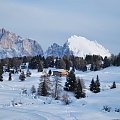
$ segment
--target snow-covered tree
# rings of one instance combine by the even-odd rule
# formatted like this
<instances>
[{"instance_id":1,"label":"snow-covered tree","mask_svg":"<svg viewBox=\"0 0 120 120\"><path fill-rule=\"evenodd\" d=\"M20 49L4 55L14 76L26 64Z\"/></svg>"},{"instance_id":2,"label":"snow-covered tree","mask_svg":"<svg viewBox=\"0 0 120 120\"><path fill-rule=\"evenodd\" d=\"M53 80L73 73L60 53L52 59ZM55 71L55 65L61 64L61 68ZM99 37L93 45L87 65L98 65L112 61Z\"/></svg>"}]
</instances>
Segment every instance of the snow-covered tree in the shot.
<instances>
[{"instance_id":1,"label":"snow-covered tree","mask_svg":"<svg viewBox=\"0 0 120 120\"><path fill-rule=\"evenodd\" d=\"M95 83L94 79L93 77L90 85L90 91L93 91L95 88L94 89L95 85L94 87Z\"/></svg>"},{"instance_id":2,"label":"snow-covered tree","mask_svg":"<svg viewBox=\"0 0 120 120\"><path fill-rule=\"evenodd\" d=\"M30 77L31 75L31 73L29 69L27 69L26 76L26 77Z\"/></svg>"},{"instance_id":3,"label":"snow-covered tree","mask_svg":"<svg viewBox=\"0 0 120 120\"><path fill-rule=\"evenodd\" d=\"M19 77L20 80L23 81L25 80L25 75L23 71L22 71Z\"/></svg>"},{"instance_id":4,"label":"snow-covered tree","mask_svg":"<svg viewBox=\"0 0 120 120\"><path fill-rule=\"evenodd\" d=\"M0 65L0 79L1 83L3 80L3 74L2 76L3 72L3 67L4 66Z\"/></svg>"},{"instance_id":5,"label":"snow-covered tree","mask_svg":"<svg viewBox=\"0 0 120 120\"><path fill-rule=\"evenodd\" d=\"M40 77L40 81L39 86L37 91L37 95L42 96L46 96L50 94L50 87L51 83L50 85L50 80L48 76L44 75Z\"/></svg>"},{"instance_id":6,"label":"snow-covered tree","mask_svg":"<svg viewBox=\"0 0 120 120\"><path fill-rule=\"evenodd\" d=\"M39 61L38 66L38 72L42 72L43 70L43 62L41 61Z\"/></svg>"},{"instance_id":7,"label":"snow-covered tree","mask_svg":"<svg viewBox=\"0 0 120 120\"><path fill-rule=\"evenodd\" d=\"M76 79L75 75L73 71L69 71L71 72L67 75L66 80L66 81L65 85L64 90L69 91L74 91L76 86Z\"/></svg>"},{"instance_id":8,"label":"snow-covered tree","mask_svg":"<svg viewBox=\"0 0 120 120\"><path fill-rule=\"evenodd\" d=\"M51 68L48 72L49 75L53 74L52 73Z\"/></svg>"},{"instance_id":9,"label":"snow-covered tree","mask_svg":"<svg viewBox=\"0 0 120 120\"><path fill-rule=\"evenodd\" d=\"M34 85L32 85L31 89L31 93L34 94L36 93L36 89Z\"/></svg>"},{"instance_id":10,"label":"snow-covered tree","mask_svg":"<svg viewBox=\"0 0 120 120\"><path fill-rule=\"evenodd\" d=\"M116 88L116 85L115 80L110 88L112 89Z\"/></svg>"},{"instance_id":11,"label":"snow-covered tree","mask_svg":"<svg viewBox=\"0 0 120 120\"><path fill-rule=\"evenodd\" d=\"M82 82L84 81L78 77L77 78L77 82L75 90L75 96L77 99L82 98L86 97L85 96L85 94L84 89L82 84L84 84Z\"/></svg>"},{"instance_id":12,"label":"snow-covered tree","mask_svg":"<svg viewBox=\"0 0 120 120\"><path fill-rule=\"evenodd\" d=\"M9 77L8 80L11 81L12 80L12 76L10 71L9 73Z\"/></svg>"},{"instance_id":13,"label":"snow-covered tree","mask_svg":"<svg viewBox=\"0 0 120 120\"><path fill-rule=\"evenodd\" d=\"M1 83L3 81L3 77L1 73L0 75L0 79Z\"/></svg>"},{"instance_id":14,"label":"snow-covered tree","mask_svg":"<svg viewBox=\"0 0 120 120\"><path fill-rule=\"evenodd\" d=\"M100 84L98 74L95 82L93 78L90 85L90 90L95 93L101 92L100 91Z\"/></svg>"},{"instance_id":15,"label":"snow-covered tree","mask_svg":"<svg viewBox=\"0 0 120 120\"><path fill-rule=\"evenodd\" d=\"M97 74L96 83L99 88L100 86L99 76Z\"/></svg>"}]
</instances>

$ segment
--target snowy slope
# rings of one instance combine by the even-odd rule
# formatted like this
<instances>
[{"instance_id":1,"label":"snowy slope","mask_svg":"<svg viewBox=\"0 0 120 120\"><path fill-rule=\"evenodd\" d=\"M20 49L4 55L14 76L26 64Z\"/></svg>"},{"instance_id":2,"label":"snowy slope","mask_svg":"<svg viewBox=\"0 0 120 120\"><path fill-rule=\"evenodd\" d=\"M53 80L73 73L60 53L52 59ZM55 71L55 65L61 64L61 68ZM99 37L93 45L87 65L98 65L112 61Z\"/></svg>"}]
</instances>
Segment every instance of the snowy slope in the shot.
<instances>
[{"instance_id":1,"label":"snowy slope","mask_svg":"<svg viewBox=\"0 0 120 120\"><path fill-rule=\"evenodd\" d=\"M101 45L96 42L98 41L91 41L85 38L86 37L77 36L73 35L75 36L71 36L63 46L59 46L59 45L55 43L49 47L47 51L46 50L46 55L48 56L53 55L59 57L66 55L72 55L80 57L85 57L87 55L99 55L103 57L104 58L105 56L110 57L111 55L111 53Z\"/></svg>"},{"instance_id":2,"label":"snowy slope","mask_svg":"<svg viewBox=\"0 0 120 120\"><path fill-rule=\"evenodd\" d=\"M75 36L71 36L68 40L67 43L69 47L70 51L72 51L75 56L84 57L85 57L86 54L90 55L94 55L92 54L97 55L101 55L103 57L107 56L109 57L111 55L110 52L101 45L96 42L98 41L91 41L85 38L86 37L77 36L73 35Z\"/></svg>"},{"instance_id":3,"label":"snowy slope","mask_svg":"<svg viewBox=\"0 0 120 120\"><path fill-rule=\"evenodd\" d=\"M19 36L14 33L12 33L8 31L3 28L1 29L0 30L0 58L13 57L28 56L43 55L43 51L41 47L36 41L28 39L23 39L23 38Z\"/></svg>"},{"instance_id":4,"label":"snowy slope","mask_svg":"<svg viewBox=\"0 0 120 120\"><path fill-rule=\"evenodd\" d=\"M70 98L73 102L69 105L64 105L61 101L52 99L53 98L41 97L34 99L30 92L29 92L32 85L35 85L36 89L37 88L39 83L39 80L41 73L38 73L37 70L31 70L32 74L31 77L26 78L26 80L22 82L19 81L19 74L12 75L13 80L12 81L8 81L8 73L4 73L4 81L0 83L0 112L1 112L0 116L0 120L97 120L119 120L120 118L120 112L115 112L116 107L118 110L120 107L120 79L119 81L120 75L120 67L110 67L100 71L92 72L86 72L76 71L76 75L85 80L86 89L86 96L88 97L81 99L77 99L70 93L68 93ZM101 85L101 92L96 94L95 93L91 93L88 88L92 78L96 78L97 74L99 77ZM109 86L113 83L111 82L115 81L118 88L114 89L110 89ZM111 107L111 111L110 112L106 112L103 110L103 106L107 106ZM21 94L23 88L27 89L28 93L27 95L23 94ZM12 106L12 101L13 101L18 104L16 106ZM62 77L62 83L64 86L65 78L65 77Z\"/></svg>"}]
</instances>

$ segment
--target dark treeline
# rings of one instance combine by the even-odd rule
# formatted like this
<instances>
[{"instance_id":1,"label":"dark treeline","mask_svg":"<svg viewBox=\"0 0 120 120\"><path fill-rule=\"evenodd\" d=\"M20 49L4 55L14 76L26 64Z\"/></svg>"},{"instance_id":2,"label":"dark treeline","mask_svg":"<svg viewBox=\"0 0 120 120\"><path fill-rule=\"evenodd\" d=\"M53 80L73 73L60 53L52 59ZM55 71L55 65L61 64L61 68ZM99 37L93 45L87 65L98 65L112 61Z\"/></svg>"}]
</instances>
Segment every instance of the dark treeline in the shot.
<instances>
[{"instance_id":1,"label":"dark treeline","mask_svg":"<svg viewBox=\"0 0 120 120\"><path fill-rule=\"evenodd\" d=\"M38 72L40 72L44 69L42 68L54 67L56 68L69 70L71 66L73 71L76 69L77 70L83 71L87 71L87 65L90 64L91 64L90 68L88 68L92 71L96 71L102 69L100 68L105 68L111 66L120 66L120 54L117 55L111 55L111 57L104 57L104 58L100 56L96 55L86 55L86 57L84 58L80 57L76 57L72 55L70 56L66 56L66 55L60 58L52 56L45 57L40 55L39 56L29 57L23 56L25 57L19 57L9 58L1 59L0 62L0 68L2 68L2 66L6 66L9 68L7 69L12 68L16 69L23 63L29 63L29 69L38 69Z\"/></svg>"}]
</instances>

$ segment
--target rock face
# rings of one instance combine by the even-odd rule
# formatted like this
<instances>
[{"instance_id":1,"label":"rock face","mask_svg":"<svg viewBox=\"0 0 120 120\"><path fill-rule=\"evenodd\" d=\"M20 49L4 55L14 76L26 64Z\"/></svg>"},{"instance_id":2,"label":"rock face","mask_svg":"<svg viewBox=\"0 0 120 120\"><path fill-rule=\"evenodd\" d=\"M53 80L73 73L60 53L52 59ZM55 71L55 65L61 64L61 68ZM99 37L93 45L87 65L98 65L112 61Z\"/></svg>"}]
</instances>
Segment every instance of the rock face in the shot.
<instances>
[{"instance_id":1,"label":"rock face","mask_svg":"<svg viewBox=\"0 0 120 120\"><path fill-rule=\"evenodd\" d=\"M9 32L2 28L1 30L0 28L0 58L13 57L29 56L42 55L43 55L43 51L41 47L36 41L29 39L23 39L23 38L19 36L14 33Z\"/></svg>"},{"instance_id":2,"label":"rock face","mask_svg":"<svg viewBox=\"0 0 120 120\"><path fill-rule=\"evenodd\" d=\"M54 45L55 43L50 47L49 48L47 51L47 55L50 56L48 55L59 56L57 57L67 55L72 55L80 57L85 57L87 55L99 55L103 57L104 58L105 56L110 57L111 55L109 51L110 50L105 49L102 45L98 44L97 41L91 41L83 37L79 36L80 37L73 35L75 36L71 36L63 46L55 45Z\"/></svg>"},{"instance_id":3,"label":"rock face","mask_svg":"<svg viewBox=\"0 0 120 120\"><path fill-rule=\"evenodd\" d=\"M61 46L55 43L52 44L45 53L46 56L50 56L61 57L65 55L72 55L80 57L85 57L87 55L99 55L103 57L107 56L107 57L111 56L110 52L101 45L99 44L95 41L91 41L85 38L80 36L75 36L71 36L63 46ZM36 41L29 39L24 39L21 37L2 28L1 30L0 28L0 60L1 58L12 57L16 57L29 56L44 55L41 47Z\"/></svg>"},{"instance_id":4,"label":"rock face","mask_svg":"<svg viewBox=\"0 0 120 120\"><path fill-rule=\"evenodd\" d=\"M63 55L63 47L55 43L52 43L54 44L49 47L48 48L48 49L45 54L47 55L45 56L49 56L62 57Z\"/></svg>"}]
</instances>

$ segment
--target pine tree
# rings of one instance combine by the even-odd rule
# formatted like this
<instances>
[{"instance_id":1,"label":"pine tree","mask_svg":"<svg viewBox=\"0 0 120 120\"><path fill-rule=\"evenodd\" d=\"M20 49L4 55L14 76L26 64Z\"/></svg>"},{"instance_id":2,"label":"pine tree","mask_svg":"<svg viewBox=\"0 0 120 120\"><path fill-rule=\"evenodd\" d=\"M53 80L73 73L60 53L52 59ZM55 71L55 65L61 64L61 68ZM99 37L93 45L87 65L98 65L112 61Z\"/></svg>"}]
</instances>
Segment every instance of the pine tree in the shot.
<instances>
[{"instance_id":1,"label":"pine tree","mask_svg":"<svg viewBox=\"0 0 120 120\"><path fill-rule=\"evenodd\" d=\"M104 59L103 62L104 60L103 68L109 67L110 65L110 61L107 57L106 55Z\"/></svg>"},{"instance_id":2,"label":"pine tree","mask_svg":"<svg viewBox=\"0 0 120 120\"><path fill-rule=\"evenodd\" d=\"M112 89L116 88L116 85L115 80L110 88Z\"/></svg>"},{"instance_id":3,"label":"pine tree","mask_svg":"<svg viewBox=\"0 0 120 120\"><path fill-rule=\"evenodd\" d=\"M94 93L96 93L100 92L100 86L99 77L98 74L96 80L95 85L95 89Z\"/></svg>"},{"instance_id":4,"label":"pine tree","mask_svg":"<svg viewBox=\"0 0 120 120\"><path fill-rule=\"evenodd\" d=\"M95 82L95 88L93 92L96 93L100 92L100 88L98 84Z\"/></svg>"},{"instance_id":5,"label":"pine tree","mask_svg":"<svg viewBox=\"0 0 120 120\"><path fill-rule=\"evenodd\" d=\"M85 94L83 90L83 89L80 78L77 78L77 83L75 91L75 96L77 99L82 98L86 97L85 96Z\"/></svg>"},{"instance_id":6,"label":"pine tree","mask_svg":"<svg viewBox=\"0 0 120 120\"><path fill-rule=\"evenodd\" d=\"M23 71L22 71L19 77L20 80L23 81L25 80L25 75Z\"/></svg>"},{"instance_id":7,"label":"pine tree","mask_svg":"<svg viewBox=\"0 0 120 120\"><path fill-rule=\"evenodd\" d=\"M95 82L93 78L90 85L90 90L95 93L101 92L100 91L100 84L98 74Z\"/></svg>"},{"instance_id":8,"label":"pine tree","mask_svg":"<svg viewBox=\"0 0 120 120\"><path fill-rule=\"evenodd\" d=\"M94 87L95 83L94 79L93 77L90 85L90 91L93 91L95 88L94 89L95 85Z\"/></svg>"},{"instance_id":9,"label":"pine tree","mask_svg":"<svg viewBox=\"0 0 120 120\"><path fill-rule=\"evenodd\" d=\"M26 74L26 77L30 77L31 76L31 72L30 72L28 67Z\"/></svg>"},{"instance_id":10,"label":"pine tree","mask_svg":"<svg viewBox=\"0 0 120 120\"><path fill-rule=\"evenodd\" d=\"M39 86L37 91L37 95L42 96L46 96L50 94L50 80L48 76L44 75L42 77L41 75Z\"/></svg>"},{"instance_id":11,"label":"pine tree","mask_svg":"<svg viewBox=\"0 0 120 120\"><path fill-rule=\"evenodd\" d=\"M82 70L83 72L87 71L87 66L85 65Z\"/></svg>"},{"instance_id":12,"label":"pine tree","mask_svg":"<svg viewBox=\"0 0 120 120\"><path fill-rule=\"evenodd\" d=\"M63 58L61 58L59 62L59 68L62 69L66 69L66 64Z\"/></svg>"},{"instance_id":13,"label":"pine tree","mask_svg":"<svg viewBox=\"0 0 120 120\"><path fill-rule=\"evenodd\" d=\"M1 73L0 75L0 79L1 83L3 81L3 77Z\"/></svg>"},{"instance_id":14,"label":"pine tree","mask_svg":"<svg viewBox=\"0 0 120 120\"><path fill-rule=\"evenodd\" d=\"M9 79L7 80L11 81L12 79L11 72L9 72Z\"/></svg>"},{"instance_id":15,"label":"pine tree","mask_svg":"<svg viewBox=\"0 0 120 120\"><path fill-rule=\"evenodd\" d=\"M43 70L43 62L41 60L38 64L38 72L42 72Z\"/></svg>"},{"instance_id":16,"label":"pine tree","mask_svg":"<svg viewBox=\"0 0 120 120\"><path fill-rule=\"evenodd\" d=\"M99 76L97 74L96 83L99 88L100 87Z\"/></svg>"},{"instance_id":17,"label":"pine tree","mask_svg":"<svg viewBox=\"0 0 120 120\"><path fill-rule=\"evenodd\" d=\"M0 65L0 80L2 83L3 79L3 75L2 77L3 71L3 67L4 66Z\"/></svg>"},{"instance_id":18,"label":"pine tree","mask_svg":"<svg viewBox=\"0 0 120 120\"><path fill-rule=\"evenodd\" d=\"M75 87L76 83L76 79L75 75L73 71L69 71L71 72L67 75L66 80L66 81L65 85L64 90L70 91L74 91L76 86Z\"/></svg>"},{"instance_id":19,"label":"pine tree","mask_svg":"<svg viewBox=\"0 0 120 120\"><path fill-rule=\"evenodd\" d=\"M31 93L34 94L36 93L36 89L34 85L32 85L31 89Z\"/></svg>"},{"instance_id":20,"label":"pine tree","mask_svg":"<svg viewBox=\"0 0 120 120\"><path fill-rule=\"evenodd\" d=\"M48 73L50 76L52 73L51 68Z\"/></svg>"}]
</instances>

